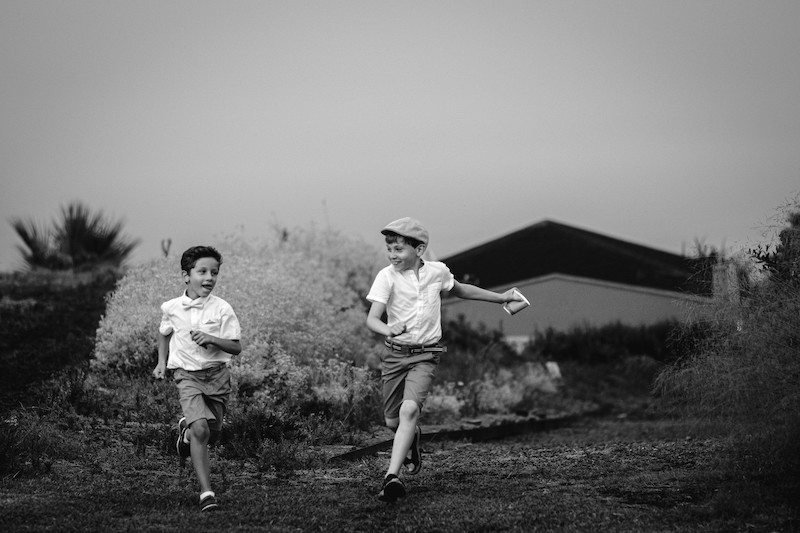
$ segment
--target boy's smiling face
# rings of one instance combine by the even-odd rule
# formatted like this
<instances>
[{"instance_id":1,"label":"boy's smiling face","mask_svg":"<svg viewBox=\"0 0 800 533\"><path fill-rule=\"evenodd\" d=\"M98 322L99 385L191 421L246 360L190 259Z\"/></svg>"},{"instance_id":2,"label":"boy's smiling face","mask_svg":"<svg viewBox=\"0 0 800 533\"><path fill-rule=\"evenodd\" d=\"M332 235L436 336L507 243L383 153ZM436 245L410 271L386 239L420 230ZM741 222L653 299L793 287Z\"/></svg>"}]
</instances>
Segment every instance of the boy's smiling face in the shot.
<instances>
[{"instance_id":1,"label":"boy's smiling face","mask_svg":"<svg viewBox=\"0 0 800 533\"><path fill-rule=\"evenodd\" d=\"M198 259L194 266L189 272L183 271L183 276L187 286L187 296L192 299L203 297L207 297L212 291L216 283L220 265L218 261L212 257L203 257Z\"/></svg>"},{"instance_id":2,"label":"boy's smiling face","mask_svg":"<svg viewBox=\"0 0 800 533\"><path fill-rule=\"evenodd\" d=\"M386 244L387 256L389 260L396 270L401 272L416 267L424 251L424 245L420 245L416 249L406 242L402 237L398 237L396 242Z\"/></svg>"}]
</instances>

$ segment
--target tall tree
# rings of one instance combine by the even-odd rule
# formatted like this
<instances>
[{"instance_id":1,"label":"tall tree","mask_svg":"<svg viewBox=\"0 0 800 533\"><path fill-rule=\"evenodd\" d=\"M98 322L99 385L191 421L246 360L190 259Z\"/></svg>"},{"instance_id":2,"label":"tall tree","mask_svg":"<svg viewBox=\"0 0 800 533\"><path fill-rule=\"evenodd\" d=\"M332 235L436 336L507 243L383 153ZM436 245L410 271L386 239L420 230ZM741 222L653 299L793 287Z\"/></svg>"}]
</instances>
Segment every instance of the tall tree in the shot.
<instances>
[{"instance_id":1,"label":"tall tree","mask_svg":"<svg viewBox=\"0 0 800 533\"><path fill-rule=\"evenodd\" d=\"M11 224L25 246L18 246L28 269L63 270L74 270L79 271L90 270L100 267L121 268L139 243L139 239L131 239L123 236L123 222L110 220L100 211L94 213L81 202L74 202L61 208L61 218L49 228L30 219L12 218Z\"/></svg>"}]
</instances>

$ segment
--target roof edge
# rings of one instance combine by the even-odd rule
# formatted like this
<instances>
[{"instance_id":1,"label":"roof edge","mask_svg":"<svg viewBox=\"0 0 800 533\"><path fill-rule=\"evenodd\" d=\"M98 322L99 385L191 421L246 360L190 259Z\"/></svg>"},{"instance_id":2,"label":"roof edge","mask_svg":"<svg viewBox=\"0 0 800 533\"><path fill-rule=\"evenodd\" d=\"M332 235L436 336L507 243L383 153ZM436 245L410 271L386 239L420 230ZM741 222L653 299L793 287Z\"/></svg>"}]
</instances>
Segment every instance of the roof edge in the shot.
<instances>
[{"instance_id":1,"label":"roof edge","mask_svg":"<svg viewBox=\"0 0 800 533\"><path fill-rule=\"evenodd\" d=\"M489 240L484 241L476 245L441 258L439 260L446 263L451 260L456 260L463 256L475 254L480 252L484 249L502 242L502 241L512 239L519 234L527 232L535 228L551 226L564 229L570 231L576 231L618 243L626 247L636 247L653 252L669 255L679 258L688 258L685 255L626 240L595 231L561 222L551 219L543 219L532 224L517 229Z\"/></svg>"}]
</instances>

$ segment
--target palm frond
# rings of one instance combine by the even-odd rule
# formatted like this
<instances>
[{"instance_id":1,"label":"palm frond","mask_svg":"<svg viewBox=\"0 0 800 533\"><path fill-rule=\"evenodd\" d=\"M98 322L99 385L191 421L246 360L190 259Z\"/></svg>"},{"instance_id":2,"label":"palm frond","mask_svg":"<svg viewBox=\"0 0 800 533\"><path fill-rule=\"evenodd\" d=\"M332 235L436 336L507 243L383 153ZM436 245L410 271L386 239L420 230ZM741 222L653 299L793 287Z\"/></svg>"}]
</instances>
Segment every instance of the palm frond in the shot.
<instances>
[{"instance_id":1,"label":"palm frond","mask_svg":"<svg viewBox=\"0 0 800 533\"><path fill-rule=\"evenodd\" d=\"M80 270L87 270L100 266L121 267L139 243L139 239L130 239L123 236L123 222L108 220L102 211L93 212L81 202L76 201L62 207L60 219L49 228L34 221L16 218L11 220L11 224L25 245L18 247L28 268L39 268L57 270L73 269Z\"/></svg>"}]
</instances>

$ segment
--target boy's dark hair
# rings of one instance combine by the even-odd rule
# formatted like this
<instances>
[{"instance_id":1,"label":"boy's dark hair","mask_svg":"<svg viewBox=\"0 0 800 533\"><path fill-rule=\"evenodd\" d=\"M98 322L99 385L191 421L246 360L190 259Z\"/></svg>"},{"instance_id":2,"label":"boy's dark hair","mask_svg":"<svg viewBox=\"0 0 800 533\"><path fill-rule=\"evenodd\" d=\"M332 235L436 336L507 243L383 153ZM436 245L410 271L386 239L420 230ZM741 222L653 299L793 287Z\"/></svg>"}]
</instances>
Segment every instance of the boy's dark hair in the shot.
<instances>
[{"instance_id":1,"label":"boy's dark hair","mask_svg":"<svg viewBox=\"0 0 800 533\"><path fill-rule=\"evenodd\" d=\"M398 234L393 232L388 232L388 230L385 234L385 243L389 244L397 242L398 238L401 239L415 249L420 245L425 243L416 239Z\"/></svg>"},{"instance_id":2,"label":"boy's dark hair","mask_svg":"<svg viewBox=\"0 0 800 533\"><path fill-rule=\"evenodd\" d=\"M211 257L218 261L221 266L222 262L222 256L215 248L208 246L195 246L186 250L181 257L181 270L188 273L195 265L198 260L205 257Z\"/></svg>"}]
</instances>

